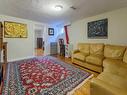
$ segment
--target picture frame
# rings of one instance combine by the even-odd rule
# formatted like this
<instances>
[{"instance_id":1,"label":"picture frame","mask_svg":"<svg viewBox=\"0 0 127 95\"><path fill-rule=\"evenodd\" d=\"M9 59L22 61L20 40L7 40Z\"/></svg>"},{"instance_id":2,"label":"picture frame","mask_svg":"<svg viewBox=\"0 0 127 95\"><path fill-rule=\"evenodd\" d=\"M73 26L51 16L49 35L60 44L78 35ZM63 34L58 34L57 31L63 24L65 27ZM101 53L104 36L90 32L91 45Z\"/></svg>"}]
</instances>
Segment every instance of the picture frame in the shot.
<instances>
[{"instance_id":1,"label":"picture frame","mask_svg":"<svg viewBox=\"0 0 127 95\"><path fill-rule=\"evenodd\" d=\"M27 38L28 35L27 24L20 23L9 21L4 21L4 38Z\"/></svg>"},{"instance_id":2,"label":"picture frame","mask_svg":"<svg viewBox=\"0 0 127 95\"><path fill-rule=\"evenodd\" d=\"M54 34L54 28L48 28L48 35L49 35L53 36Z\"/></svg>"},{"instance_id":3,"label":"picture frame","mask_svg":"<svg viewBox=\"0 0 127 95\"><path fill-rule=\"evenodd\" d=\"M91 39L104 39L108 38L108 19L106 18L104 19L98 20L96 21L88 22L87 26L88 25L87 37Z\"/></svg>"}]
</instances>

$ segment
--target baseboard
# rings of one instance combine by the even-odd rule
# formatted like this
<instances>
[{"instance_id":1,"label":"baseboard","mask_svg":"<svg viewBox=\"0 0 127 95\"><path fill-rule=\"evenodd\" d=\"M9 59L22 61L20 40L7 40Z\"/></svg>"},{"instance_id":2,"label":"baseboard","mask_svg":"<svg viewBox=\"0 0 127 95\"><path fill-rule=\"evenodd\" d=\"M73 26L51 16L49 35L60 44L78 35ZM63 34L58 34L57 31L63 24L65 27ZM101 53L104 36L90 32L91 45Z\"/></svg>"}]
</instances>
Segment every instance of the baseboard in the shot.
<instances>
[{"instance_id":1,"label":"baseboard","mask_svg":"<svg viewBox=\"0 0 127 95\"><path fill-rule=\"evenodd\" d=\"M7 61L10 62L21 60L26 59L27 59L35 57L36 56L27 56L29 57L24 57L15 59L11 59Z\"/></svg>"}]
</instances>

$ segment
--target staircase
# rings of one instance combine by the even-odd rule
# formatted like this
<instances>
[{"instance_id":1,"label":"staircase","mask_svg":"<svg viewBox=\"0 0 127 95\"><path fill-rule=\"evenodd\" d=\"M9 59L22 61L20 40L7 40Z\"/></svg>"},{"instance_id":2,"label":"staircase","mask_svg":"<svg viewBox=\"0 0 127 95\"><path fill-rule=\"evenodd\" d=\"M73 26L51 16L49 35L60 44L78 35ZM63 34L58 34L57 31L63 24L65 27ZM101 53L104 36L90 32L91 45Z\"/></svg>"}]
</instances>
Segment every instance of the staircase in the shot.
<instances>
[{"instance_id":1,"label":"staircase","mask_svg":"<svg viewBox=\"0 0 127 95\"><path fill-rule=\"evenodd\" d=\"M2 88L2 84L3 78L5 74L5 70L7 62L7 42L3 42L3 26L1 21L0 24L0 95L1 95Z\"/></svg>"}]
</instances>

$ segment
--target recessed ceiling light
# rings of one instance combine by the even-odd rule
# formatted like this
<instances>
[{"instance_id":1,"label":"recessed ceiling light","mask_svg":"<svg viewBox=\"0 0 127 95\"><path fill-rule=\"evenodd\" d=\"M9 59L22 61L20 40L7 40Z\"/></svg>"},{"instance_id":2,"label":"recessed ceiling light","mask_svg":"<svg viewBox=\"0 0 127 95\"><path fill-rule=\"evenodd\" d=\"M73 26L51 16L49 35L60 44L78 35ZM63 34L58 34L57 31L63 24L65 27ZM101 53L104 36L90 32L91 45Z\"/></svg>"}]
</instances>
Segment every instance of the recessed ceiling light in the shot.
<instances>
[{"instance_id":1,"label":"recessed ceiling light","mask_svg":"<svg viewBox=\"0 0 127 95\"><path fill-rule=\"evenodd\" d=\"M56 5L55 8L56 11L61 11L63 8L63 6L61 5Z\"/></svg>"}]
</instances>

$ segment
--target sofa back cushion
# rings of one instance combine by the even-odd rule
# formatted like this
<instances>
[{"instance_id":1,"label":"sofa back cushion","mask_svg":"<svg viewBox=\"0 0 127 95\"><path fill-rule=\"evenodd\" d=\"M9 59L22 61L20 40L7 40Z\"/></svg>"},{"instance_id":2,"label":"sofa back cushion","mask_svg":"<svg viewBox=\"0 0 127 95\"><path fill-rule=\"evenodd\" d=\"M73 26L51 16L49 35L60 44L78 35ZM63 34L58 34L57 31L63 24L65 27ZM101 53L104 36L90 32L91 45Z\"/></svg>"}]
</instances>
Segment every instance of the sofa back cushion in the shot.
<instances>
[{"instance_id":1,"label":"sofa back cushion","mask_svg":"<svg viewBox=\"0 0 127 95\"><path fill-rule=\"evenodd\" d=\"M105 45L104 51L104 55L106 58L117 59L123 59L123 56L126 48L124 46L110 45Z\"/></svg>"},{"instance_id":2,"label":"sofa back cushion","mask_svg":"<svg viewBox=\"0 0 127 95\"><path fill-rule=\"evenodd\" d=\"M127 48L124 54L123 61L123 62L127 63Z\"/></svg>"},{"instance_id":3,"label":"sofa back cushion","mask_svg":"<svg viewBox=\"0 0 127 95\"><path fill-rule=\"evenodd\" d=\"M89 54L90 50L89 52L89 44L87 43L79 43L78 46L78 50L83 53L88 54Z\"/></svg>"},{"instance_id":4,"label":"sofa back cushion","mask_svg":"<svg viewBox=\"0 0 127 95\"><path fill-rule=\"evenodd\" d=\"M99 43L92 43L94 44L90 44L90 54L95 55L103 55L104 45L105 44Z\"/></svg>"}]
</instances>

